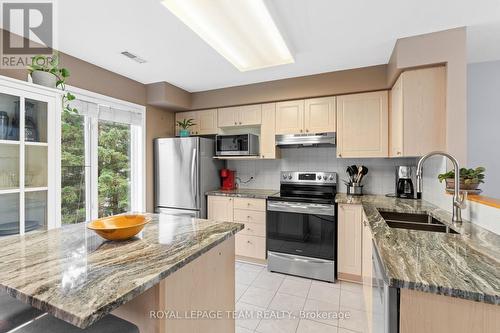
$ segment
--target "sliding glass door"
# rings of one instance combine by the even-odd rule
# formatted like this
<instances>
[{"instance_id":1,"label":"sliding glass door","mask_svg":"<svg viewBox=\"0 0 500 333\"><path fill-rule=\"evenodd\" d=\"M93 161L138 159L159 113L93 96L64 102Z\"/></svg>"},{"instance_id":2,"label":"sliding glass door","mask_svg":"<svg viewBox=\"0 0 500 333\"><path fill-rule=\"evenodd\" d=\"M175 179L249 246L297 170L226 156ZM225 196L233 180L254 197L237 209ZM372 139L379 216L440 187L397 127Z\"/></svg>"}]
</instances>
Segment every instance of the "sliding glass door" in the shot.
<instances>
[{"instance_id":1,"label":"sliding glass door","mask_svg":"<svg viewBox=\"0 0 500 333\"><path fill-rule=\"evenodd\" d=\"M62 118L62 224L83 222L100 217L110 216L130 211L144 211L143 172L143 156L144 150L143 127L143 113L132 110L113 108L102 104L79 100L71 104L78 112L66 111Z\"/></svg>"}]
</instances>

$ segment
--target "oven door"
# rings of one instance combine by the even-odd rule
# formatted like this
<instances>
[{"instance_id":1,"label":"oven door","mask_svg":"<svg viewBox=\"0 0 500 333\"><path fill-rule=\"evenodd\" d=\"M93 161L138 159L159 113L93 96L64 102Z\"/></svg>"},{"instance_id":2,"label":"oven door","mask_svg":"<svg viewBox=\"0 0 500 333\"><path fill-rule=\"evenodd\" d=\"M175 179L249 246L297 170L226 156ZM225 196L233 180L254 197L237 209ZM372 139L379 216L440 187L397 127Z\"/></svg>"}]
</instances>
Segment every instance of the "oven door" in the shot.
<instances>
[{"instance_id":1,"label":"oven door","mask_svg":"<svg viewBox=\"0 0 500 333\"><path fill-rule=\"evenodd\" d=\"M249 147L249 134L243 134L241 135L216 135L216 154L220 156L229 155L249 155L250 152Z\"/></svg>"},{"instance_id":2,"label":"oven door","mask_svg":"<svg viewBox=\"0 0 500 333\"><path fill-rule=\"evenodd\" d=\"M321 204L277 201L268 201L267 206L267 251L281 253L335 261L335 235L336 231L335 218L335 206L332 204Z\"/></svg>"}]
</instances>

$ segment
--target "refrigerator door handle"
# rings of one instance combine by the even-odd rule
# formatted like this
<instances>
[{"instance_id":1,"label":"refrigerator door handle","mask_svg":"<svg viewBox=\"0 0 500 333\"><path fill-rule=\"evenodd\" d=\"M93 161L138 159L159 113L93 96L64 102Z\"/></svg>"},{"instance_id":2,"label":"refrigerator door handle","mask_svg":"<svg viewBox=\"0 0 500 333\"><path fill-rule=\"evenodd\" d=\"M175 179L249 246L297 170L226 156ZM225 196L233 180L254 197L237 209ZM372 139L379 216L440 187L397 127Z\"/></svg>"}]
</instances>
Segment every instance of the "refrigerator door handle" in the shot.
<instances>
[{"instance_id":1,"label":"refrigerator door handle","mask_svg":"<svg viewBox=\"0 0 500 333\"><path fill-rule=\"evenodd\" d=\"M197 157L197 149L195 148L194 147L193 152L191 166L191 176L192 192L194 195L196 207L198 207L199 203L198 196L198 178L196 174L197 168L196 169Z\"/></svg>"}]
</instances>

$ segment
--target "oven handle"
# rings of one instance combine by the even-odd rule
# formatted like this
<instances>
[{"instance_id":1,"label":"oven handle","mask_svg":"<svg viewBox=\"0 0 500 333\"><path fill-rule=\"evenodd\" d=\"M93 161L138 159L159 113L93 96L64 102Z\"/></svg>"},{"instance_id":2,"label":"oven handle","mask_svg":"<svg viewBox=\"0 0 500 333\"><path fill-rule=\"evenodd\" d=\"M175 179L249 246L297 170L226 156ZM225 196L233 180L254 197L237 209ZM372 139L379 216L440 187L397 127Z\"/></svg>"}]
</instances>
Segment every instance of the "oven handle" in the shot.
<instances>
[{"instance_id":1,"label":"oven handle","mask_svg":"<svg viewBox=\"0 0 500 333\"><path fill-rule=\"evenodd\" d=\"M273 201L268 201L267 206L268 211L296 213L318 215L335 216L335 206L332 204L324 204L302 203L291 202Z\"/></svg>"},{"instance_id":2,"label":"oven handle","mask_svg":"<svg viewBox=\"0 0 500 333\"><path fill-rule=\"evenodd\" d=\"M287 254L281 254L274 252L270 252L270 250L268 253L268 257L275 257L291 261L301 262L308 263L321 264L330 263L330 261L324 260L316 260L313 258L300 258L296 256Z\"/></svg>"}]
</instances>

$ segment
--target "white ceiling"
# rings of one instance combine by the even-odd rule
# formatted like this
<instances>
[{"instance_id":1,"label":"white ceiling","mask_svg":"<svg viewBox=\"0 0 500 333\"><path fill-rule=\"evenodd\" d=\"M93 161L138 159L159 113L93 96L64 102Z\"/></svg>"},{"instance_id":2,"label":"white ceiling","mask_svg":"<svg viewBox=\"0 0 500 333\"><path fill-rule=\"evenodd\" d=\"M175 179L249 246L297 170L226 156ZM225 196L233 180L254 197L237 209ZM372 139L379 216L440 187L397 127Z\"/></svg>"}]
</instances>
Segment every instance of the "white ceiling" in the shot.
<instances>
[{"instance_id":1,"label":"white ceiling","mask_svg":"<svg viewBox=\"0 0 500 333\"><path fill-rule=\"evenodd\" d=\"M496 21L500 21L500 0L422 0L416 1L404 0L267 0L267 4L295 59L295 63L276 67L247 72L240 72L175 17L157 0L58 0L58 49L89 62L144 83L166 81L189 91L200 91L333 71L387 63L395 42L398 38L463 26L487 26ZM126 50L148 61L144 64L137 64L119 53ZM468 57L480 59L485 57L477 43L476 48ZM483 40L480 45L489 44L480 32L471 36ZM500 33L488 37L499 45Z\"/></svg>"}]
</instances>

